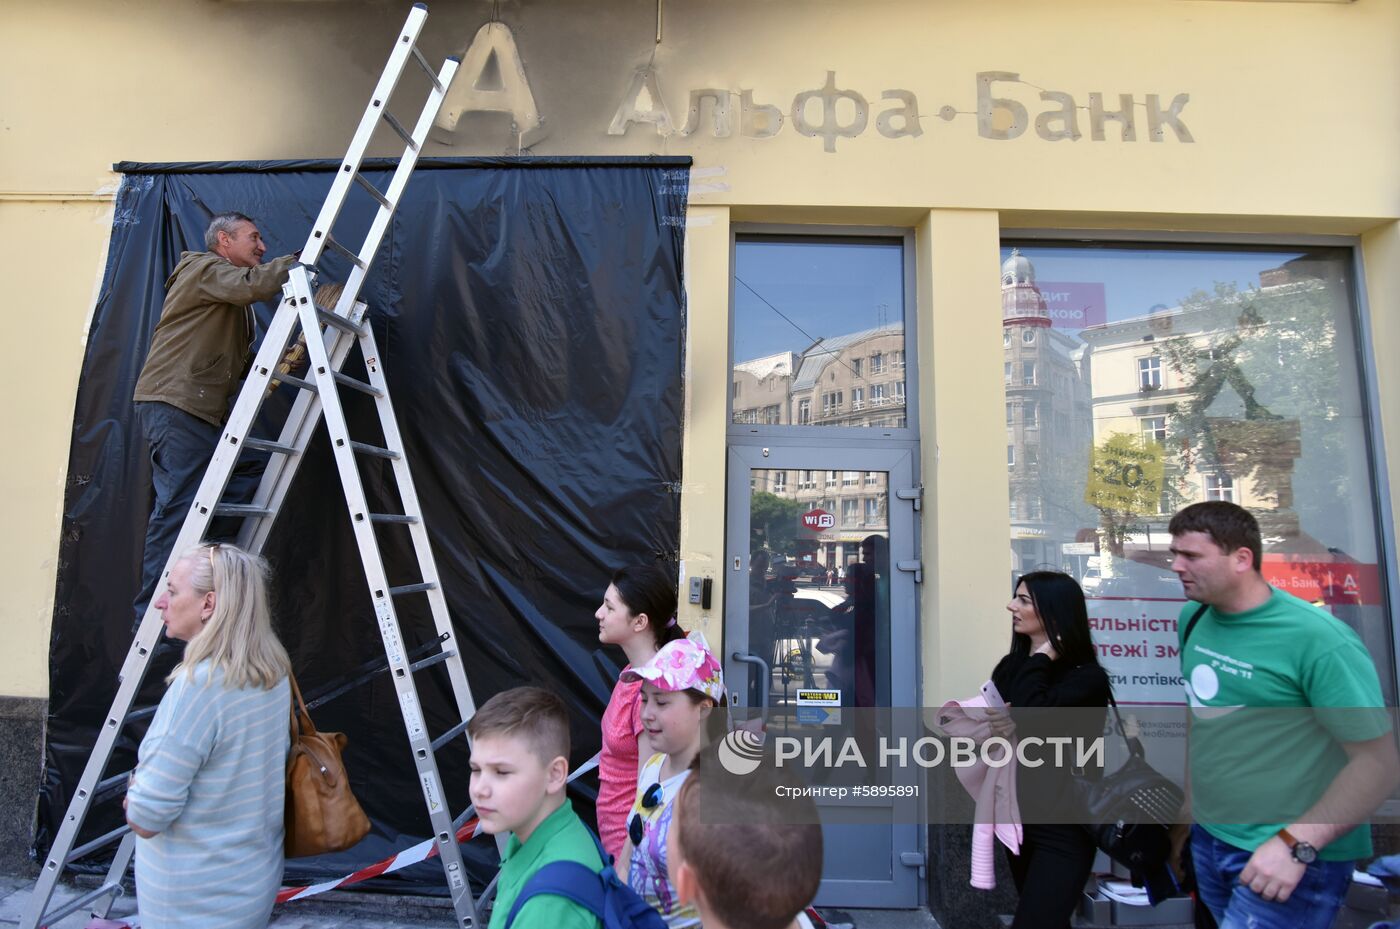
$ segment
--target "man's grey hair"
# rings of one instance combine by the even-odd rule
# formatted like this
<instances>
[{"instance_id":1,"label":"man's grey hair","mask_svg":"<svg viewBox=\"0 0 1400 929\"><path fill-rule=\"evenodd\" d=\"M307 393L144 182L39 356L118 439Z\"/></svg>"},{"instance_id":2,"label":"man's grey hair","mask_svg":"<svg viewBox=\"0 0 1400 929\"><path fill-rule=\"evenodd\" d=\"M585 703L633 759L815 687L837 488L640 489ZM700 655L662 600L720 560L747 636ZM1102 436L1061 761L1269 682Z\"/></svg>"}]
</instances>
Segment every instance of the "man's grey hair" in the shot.
<instances>
[{"instance_id":1,"label":"man's grey hair","mask_svg":"<svg viewBox=\"0 0 1400 929\"><path fill-rule=\"evenodd\" d=\"M252 218L240 212L231 211L217 214L211 220L205 234L205 244L208 251L213 251L219 244L218 236L220 232L233 236L237 225L242 222L255 223Z\"/></svg>"}]
</instances>

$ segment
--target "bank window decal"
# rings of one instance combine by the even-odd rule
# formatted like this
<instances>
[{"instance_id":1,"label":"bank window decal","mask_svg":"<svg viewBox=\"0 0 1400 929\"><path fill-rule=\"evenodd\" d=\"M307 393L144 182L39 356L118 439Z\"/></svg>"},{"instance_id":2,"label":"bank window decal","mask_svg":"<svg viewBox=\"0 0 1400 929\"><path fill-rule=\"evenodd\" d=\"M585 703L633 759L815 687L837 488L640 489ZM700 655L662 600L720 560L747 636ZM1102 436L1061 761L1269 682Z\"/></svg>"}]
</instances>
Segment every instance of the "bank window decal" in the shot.
<instances>
[{"instance_id":1,"label":"bank window decal","mask_svg":"<svg viewBox=\"0 0 1400 929\"><path fill-rule=\"evenodd\" d=\"M1030 242L1005 243L1002 253L1003 369L1018 374L1004 388L1019 421L1007 430L1012 575L1051 565L1071 573L1085 588L1097 645L1121 702L1181 703L1176 623L1186 599L1170 566L1170 515L1193 502L1223 499L1254 513L1263 531L1262 575L1275 587L1326 609L1359 633L1375 661L1389 702L1395 702L1392 631L1382 571L1375 485L1362 395L1351 250L1317 246L1201 246Z\"/></svg>"},{"instance_id":2,"label":"bank window decal","mask_svg":"<svg viewBox=\"0 0 1400 929\"><path fill-rule=\"evenodd\" d=\"M905 239L881 236L857 237L789 236L740 234L735 241L732 342L733 383L731 423L872 429L909 428L907 379L911 360L906 342L907 290ZM794 410L792 423L769 423L748 413L778 395L786 396L785 408Z\"/></svg>"}]
</instances>

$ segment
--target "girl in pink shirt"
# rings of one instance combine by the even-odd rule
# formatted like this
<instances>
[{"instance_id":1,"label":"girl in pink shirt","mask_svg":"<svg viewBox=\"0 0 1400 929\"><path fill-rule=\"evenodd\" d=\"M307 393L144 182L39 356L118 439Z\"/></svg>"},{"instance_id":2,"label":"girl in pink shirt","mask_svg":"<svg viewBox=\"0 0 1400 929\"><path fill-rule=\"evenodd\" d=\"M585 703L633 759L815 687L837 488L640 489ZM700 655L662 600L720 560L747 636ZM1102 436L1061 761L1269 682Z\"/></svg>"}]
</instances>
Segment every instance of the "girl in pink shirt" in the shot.
<instances>
[{"instance_id":1,"label":"girl in pink shirt","mask_svg":"<svg viewBox=\"0 0 1400 929\"><path fill-rule=\"evenodd\" d=\"M676 580L659 567L635 566L619 570L613 577L595 617L599 623L600 642L620 646L629 661L622 671L647 664L665 643L685 637L675 618L677 606ZM627 817L635 799L639 766L652 752L646 741L640 720L641 680L617 682L602 718L602 747L599 766L600 789L596 806L600 839L608 854L617 856L627 837Z\"/></svg>"}]
</instances>

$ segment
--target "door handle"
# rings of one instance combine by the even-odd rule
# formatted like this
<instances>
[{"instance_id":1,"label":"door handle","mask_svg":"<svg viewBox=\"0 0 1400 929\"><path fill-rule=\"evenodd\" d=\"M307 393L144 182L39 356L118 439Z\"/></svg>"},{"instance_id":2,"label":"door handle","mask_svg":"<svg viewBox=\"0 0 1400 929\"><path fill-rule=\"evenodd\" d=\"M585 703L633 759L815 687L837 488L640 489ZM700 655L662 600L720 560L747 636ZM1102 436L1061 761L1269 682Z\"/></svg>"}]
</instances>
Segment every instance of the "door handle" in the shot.
<instances>
[{"instance_id":1,"label":"door handle","mask_svg":"<svg viewBox=\"0 0 1400 929\"><path fill-rule=\"evenodd\" d=\"M769 705L769 687L771 683L771 670L768 662L757 656L736 651L730 656L733 660L749 664L755 664L761 669L762 677L762 685L759 689L760 700L759 705L760 710L767 710Z\"/></svg>"}]
</instances>

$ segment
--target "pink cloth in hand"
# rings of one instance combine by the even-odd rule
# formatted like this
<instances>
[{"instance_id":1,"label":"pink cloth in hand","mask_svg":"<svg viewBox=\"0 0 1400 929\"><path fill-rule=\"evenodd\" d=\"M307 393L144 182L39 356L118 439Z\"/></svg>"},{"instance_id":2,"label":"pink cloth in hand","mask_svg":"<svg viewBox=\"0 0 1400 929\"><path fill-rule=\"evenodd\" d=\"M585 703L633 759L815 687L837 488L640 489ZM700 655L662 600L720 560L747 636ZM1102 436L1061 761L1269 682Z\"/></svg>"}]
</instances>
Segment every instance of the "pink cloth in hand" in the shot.
<instances>
[{"instance_id":1,"label":"pink cloth in hand","mask_svg":"<svg viewBox=\"0 0 1400 929\"><path fill-rule=\"evenodd\" d=\"M976 807L972 840L971 885L979 889L994 889L996 885L994 871L995 840L1000 840L1012 853L1018 853L1023 837L1016 794L1016 764L1014 760L999 767L987 766L979 753L975 765L955 767L955 774L973 799ZM945 703L939 713L939 726L951 736L971 738L980 744L994 735L990 725L985 698L979 695L970 699ZM1013 737L1010 741L1014 751L1015 741Z\"/></svg>"}]
</instances>

